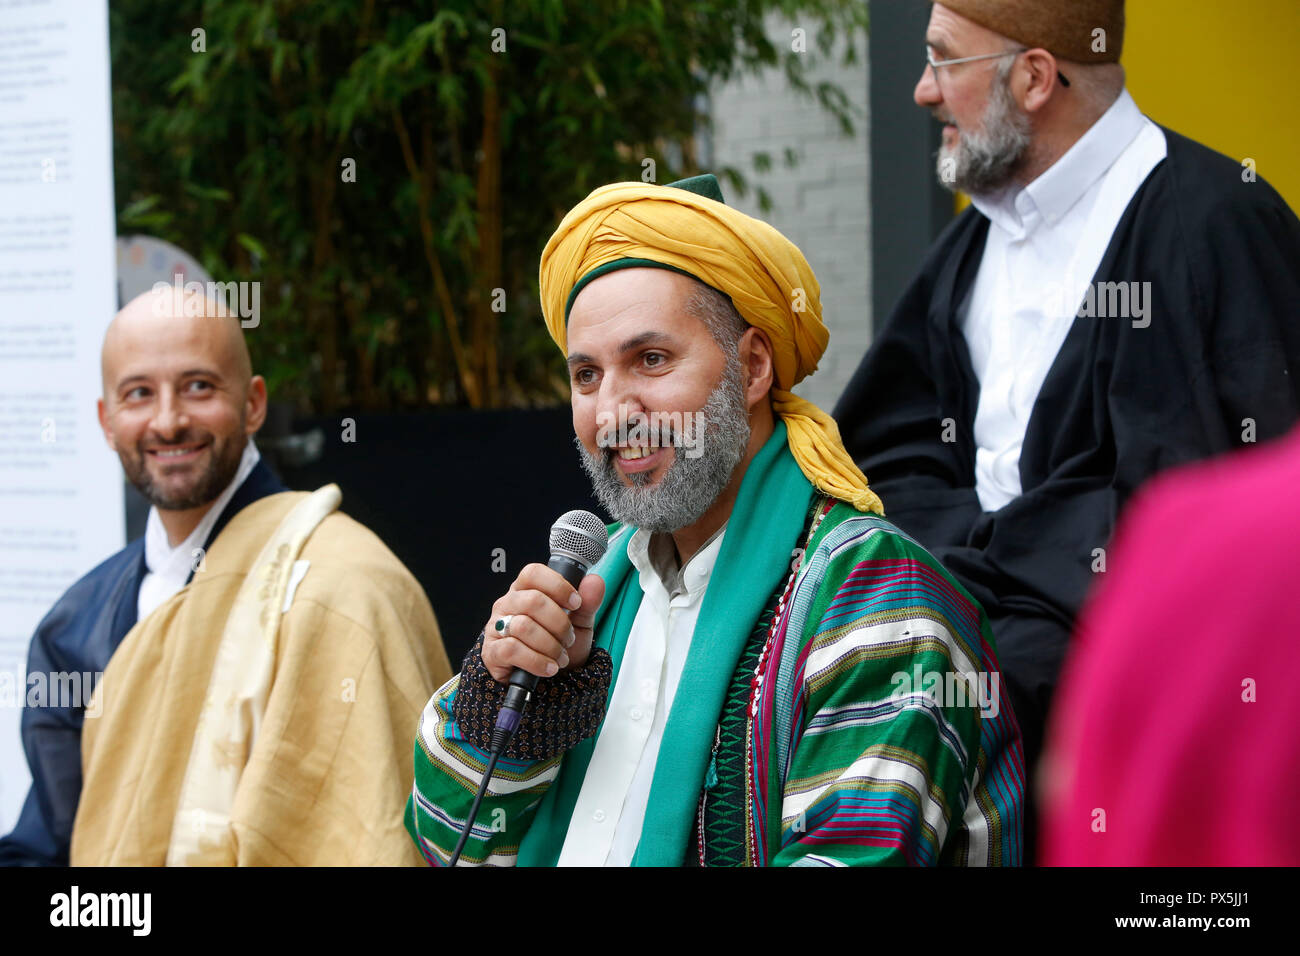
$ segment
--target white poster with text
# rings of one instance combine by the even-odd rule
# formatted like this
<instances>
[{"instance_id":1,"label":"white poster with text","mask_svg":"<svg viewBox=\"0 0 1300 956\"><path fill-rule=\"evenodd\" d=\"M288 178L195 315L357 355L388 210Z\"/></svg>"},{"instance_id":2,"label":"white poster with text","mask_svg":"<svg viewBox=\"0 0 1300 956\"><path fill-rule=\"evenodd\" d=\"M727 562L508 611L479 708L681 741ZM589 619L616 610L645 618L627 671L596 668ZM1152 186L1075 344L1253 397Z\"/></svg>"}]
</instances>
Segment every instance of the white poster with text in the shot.
<instances>
[{"instance_id":1,"label":"white poster with text","mask_svg":"<svg viewBox=\"0 0 1300 956\"><path fill-rule=\"evenodd\" d=\"M0 0L0 836L16 822L30 781L19 737L20 711L27 697L26 650L36 626L70 584L124 545L123 491L120 466L103 441L94 406L100 392L99 350L103 333L117 306L107 0Z\"/></svg>"}]
</instances>

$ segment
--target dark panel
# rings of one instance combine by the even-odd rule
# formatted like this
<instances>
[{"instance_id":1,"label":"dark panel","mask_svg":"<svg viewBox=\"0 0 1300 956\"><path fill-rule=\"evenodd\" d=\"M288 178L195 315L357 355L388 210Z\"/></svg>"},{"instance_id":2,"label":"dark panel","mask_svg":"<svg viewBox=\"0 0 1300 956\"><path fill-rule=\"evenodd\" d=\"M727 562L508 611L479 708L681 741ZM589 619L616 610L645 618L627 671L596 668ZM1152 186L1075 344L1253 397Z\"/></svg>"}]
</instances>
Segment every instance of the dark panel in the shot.
<instances>
[{"instance_id":1,"label":"dark panel","mask_svg":"<svg viewBox=\"0 0 1300 956\"><path fill-rule=\"evenodd\" d=\"M872 0L870 7L869 59L871 136L872 272L874 325L879 329L917 270L927 248L953 216L953 196L938 184L934 171L934 157L940 145L941 128L928 111L917 106L912 96L924 65L924 36L932 5L921 0Z\"/></svg>"},{"instance_id":2,"label":"dark panel","mask_svg":"<svg viewBox=\"0 0 1300 956\"><path fill-rule=\"evenodd\" d=\"M282 465L277 469L291 489L309 490L334 481L343 493L342 510L374 531L407 566L424 587L437 616L454 671L489 614L491 603L506 590L524 564L546 560L550 524L565 511L581 507L606 517L593 500L574 448L570 409L449 412L355 415L355 443L342 442L342 416L298 422L293 431L301 435L319 427L326 437L320 459L305 466ZM492 572L493 552L504 548L506 572Z\"/></svg>"}]
</instances>

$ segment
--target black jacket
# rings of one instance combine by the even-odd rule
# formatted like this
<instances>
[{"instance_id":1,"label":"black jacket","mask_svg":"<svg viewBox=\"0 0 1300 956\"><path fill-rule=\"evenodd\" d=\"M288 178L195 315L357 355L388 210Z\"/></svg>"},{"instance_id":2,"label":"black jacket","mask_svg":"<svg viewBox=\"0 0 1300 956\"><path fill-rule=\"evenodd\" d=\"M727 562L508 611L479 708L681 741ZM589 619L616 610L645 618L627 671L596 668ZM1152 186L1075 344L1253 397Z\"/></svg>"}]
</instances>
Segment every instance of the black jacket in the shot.
<instances>
[{"instance_id":1,"label":"black jacket","mask_svg":"<svg viewBox=\"0 0 1300 956\"><path fill-rule=\"evenodd\" d=\"M1282 435L1296 422L1300 403L1300 220L1265 181L1246 182L1240 164L1165 129L1169 150L1134 196L1116 228L1093 281L1152 283L1146 319L1076 317L1036 399L1019 462L1023 494L996 512L984 513L975 493L973 424L979 390L956 314L978 271L990 222L972 207L944 231L860 365L834 412L848 449L882 499L889 518L929 548L984 605L993 623L1000 664L1033 761L1074 619L1100 568L1119 513L1136 489L1159 470ZM1217 491L1205 488L1206 522L1212 524Z\"/></svg>"}]
</instances>

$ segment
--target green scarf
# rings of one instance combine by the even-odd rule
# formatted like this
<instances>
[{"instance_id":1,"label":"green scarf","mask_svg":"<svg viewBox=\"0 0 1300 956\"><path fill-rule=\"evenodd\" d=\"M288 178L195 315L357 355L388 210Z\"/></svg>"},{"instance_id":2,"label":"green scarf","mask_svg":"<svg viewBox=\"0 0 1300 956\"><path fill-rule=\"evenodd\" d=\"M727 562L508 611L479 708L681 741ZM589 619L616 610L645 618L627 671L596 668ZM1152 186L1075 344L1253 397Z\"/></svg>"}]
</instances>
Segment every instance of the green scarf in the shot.
<instances>
[{"instance_id":1,"label":"green scarf","mask_svg":"<svg viewBox=\"0 0 1300 956\"><path fill-rule=\"evenodd\" d=\"M785 423L778 420L773 434L751 462L743 480L703 602L686 661L665 729L653 778L641 838L633 860L635 866L680 866L683 862L693 830L698 802L725 693L748 637L770 597L788 573L814 490L789 451ZM522 866L556 865L599 733L568 752L521 845L518 862ZM606 596L595 620L595 644L608 650L614 665L613 693L627 640L642 599L639 577L626 553L632 530L626 527L614 540L604 559L593 570L606 582Z\"/></svg>"}]
</instances>

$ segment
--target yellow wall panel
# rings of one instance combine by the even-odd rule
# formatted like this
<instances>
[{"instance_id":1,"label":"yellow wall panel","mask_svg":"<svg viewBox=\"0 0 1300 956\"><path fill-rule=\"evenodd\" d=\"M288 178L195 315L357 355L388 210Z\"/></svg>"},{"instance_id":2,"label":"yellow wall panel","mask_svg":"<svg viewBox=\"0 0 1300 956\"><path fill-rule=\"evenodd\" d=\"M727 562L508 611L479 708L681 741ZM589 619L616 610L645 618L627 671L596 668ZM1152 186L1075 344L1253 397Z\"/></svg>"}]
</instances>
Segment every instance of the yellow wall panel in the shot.
<instances>
[{"instance_id":1,"label":"yellow wall panel","mask_svg":"<svg viewBox=\"0 0 1300 956\"><path fill-rule=\"evenodd\" d=\"M1128 0L1128 23L1122 61L1128 73L1128 86L1142 111L1156 122L1236 159L1254 158L1260 176L1270 182L1294 209L1300 209L1300 125L1296 115L1296 95L1300 88L1300 0Z\"/></svg>"}]
</instances>

